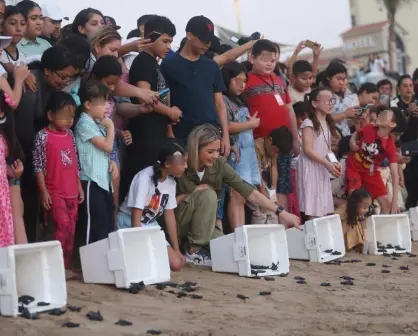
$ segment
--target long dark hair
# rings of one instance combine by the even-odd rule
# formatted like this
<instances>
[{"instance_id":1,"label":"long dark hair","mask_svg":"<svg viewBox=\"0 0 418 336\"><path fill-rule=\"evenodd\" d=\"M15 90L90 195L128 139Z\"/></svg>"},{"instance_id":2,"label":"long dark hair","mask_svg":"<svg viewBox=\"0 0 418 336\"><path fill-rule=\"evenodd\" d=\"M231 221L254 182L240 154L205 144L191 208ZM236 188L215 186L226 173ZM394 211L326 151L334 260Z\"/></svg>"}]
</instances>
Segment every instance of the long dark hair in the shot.
<instances>
[{"instance_id":1,"label":"long dark hair","mask_svg":"<svg viewBox=\"0 0 418 336\"><path fill-rule=\"evenodd\" d=\"M163 148L159 152L158 156L158 160L153 166L153 173L152 180L155 186L155 194L160 196L160 192L158 188L158 184L159 180L162 176L162 166L166 163L168 159L179 153L183 156L186 152L182 146L172 141L167 141Z\"/></svg>"},{"instance_id":2,"label":"long dark hair","mask_svg":"<svg viewBox=\"0 0 418 336\"><path fill-rule=\"evenodd\" d=\"M0 110L5 113L4 117L0 119L0 133L4 138L6 142L8 149L8 157L12 159L12 161L19 159L23 161L24 159L24 155L19 143L16 133L15 127L14 112L10 106L6 103L5 99L5 95L4 91L0 90Z\"/></svg>"},{"instance_id":3,"label":"long dark hair","mask_svg":"<svg viewBox=\"0 0 418 336\"><path fill-rule=\"evenodd\" d=\"M312 103L317 100L321 92L325 91L329 91L330 90L324 87L319 87L321 88L316 88L311 91L310 93L305 95L305 102L307 109L308 114L308 118L312 121L314 130L318 133L322 132L321 131L321 125L315 114L315 111L313 107ZM326 115L326 121L330 130L331 134L334 136L338 136L338 133L335 122L332 117L331 115Z\"/></svg>"},{"instance_id":4,"label":"long dark hair","mask_svg":"<svg viewBox=\"0 0 418 336\"><path fill-rule=\"evenodd\" d=\"M245 105L245 97L242 95L238 97L234 95L232 95L229 91L229 87L231 80L235 78L242 73L245 73L246 77L247 76L247 72L244 65L241 63L234 61L223 66L221 70L221 71L226 89L223 93L226 97L227 97L233 102L240 106Z\"/></svg>"},{"instance_id":5,"label":"long dark hair","mask_svg":"<svg viewBox=\"0 0 418 336\"><path fill-rule=\"evenodd\" d=\"M81 33L80 32L78 28L79 28L79 26L85 27L86 23L96 14L102 17L103 19L103 15L99 10L91 8L87 8L82 10L78 13L74 19L71 27L72 33L76 35L85 37L85 35Z\"/></svg>"},{"instance_id":6,"label":"long dark hair","mask_svg":"<svg viewBox=\"0 0 418 336\"><path fill-rule=\"evenodd\" d=\"M362 188L363 189L358 189L353 191L351 195L347 198L347 223L352 226L357 224L358 220L358 216L357 214L358 210L358 206L362 200L366 199L371 198L371 196L367 190Z\"/></svg>"}]
</instances>

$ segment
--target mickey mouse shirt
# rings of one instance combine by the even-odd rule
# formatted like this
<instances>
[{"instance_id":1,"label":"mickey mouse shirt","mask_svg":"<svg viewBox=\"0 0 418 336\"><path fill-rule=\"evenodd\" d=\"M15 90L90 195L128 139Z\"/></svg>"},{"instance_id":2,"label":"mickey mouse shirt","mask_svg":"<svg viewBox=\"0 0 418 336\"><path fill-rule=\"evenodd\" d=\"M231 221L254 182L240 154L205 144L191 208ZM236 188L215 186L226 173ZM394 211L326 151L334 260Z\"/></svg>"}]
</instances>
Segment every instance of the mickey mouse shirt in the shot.
<instances>
[{"instance_id":1,"label":"mickey mouse shirt","mask_svg":"<svg viewBox=\"0 0 418 336\"><path fill-rule=\"evenodd\" d=\"M378 127L370 124L364 127L358 134L359 140L357 144L359 148L359 150L355 152L350 152L346 163L353 169L358 172L370 172L370 175L374 174L380 166L386 157L388 158L390 163L397 163L396 148L395 144L390 137L386 138L383 138L378 135Z\"/></svg>"}]
</instances>

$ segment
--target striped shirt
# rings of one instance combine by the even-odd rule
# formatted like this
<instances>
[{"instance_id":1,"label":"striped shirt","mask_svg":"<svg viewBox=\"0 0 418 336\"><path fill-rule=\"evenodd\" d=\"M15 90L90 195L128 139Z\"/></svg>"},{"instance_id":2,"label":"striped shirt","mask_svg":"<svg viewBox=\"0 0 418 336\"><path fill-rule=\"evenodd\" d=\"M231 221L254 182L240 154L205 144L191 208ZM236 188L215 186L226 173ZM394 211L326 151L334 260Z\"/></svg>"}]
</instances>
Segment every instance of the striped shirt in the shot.
<instances>
[{"instance_id":1,"label":"striped shirt","mask_svg":"<svg viewBox=\"0 0 418 336\"><path fill-rule=\"evenodd\" d=\"M110 172L109 174L110 161L108 153L97 148L91 141L94 137L104 137L106 134L106 129L100 124L94 121L87 113L83 112L75 128L75 133L77 149L79 154L80 168L80 179L86 181L93 181L100 187L105 190L110 191Z\"/></svg>"}]
</instances>

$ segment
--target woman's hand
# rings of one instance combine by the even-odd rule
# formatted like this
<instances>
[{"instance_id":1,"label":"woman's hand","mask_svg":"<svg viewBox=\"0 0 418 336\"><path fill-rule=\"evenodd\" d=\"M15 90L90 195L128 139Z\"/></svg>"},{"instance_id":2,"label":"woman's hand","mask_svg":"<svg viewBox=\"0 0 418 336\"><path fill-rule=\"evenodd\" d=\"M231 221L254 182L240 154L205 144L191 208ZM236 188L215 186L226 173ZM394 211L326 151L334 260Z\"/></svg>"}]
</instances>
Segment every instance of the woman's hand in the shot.
<instances>
[{"instance_id":1,"label":"woman's hand","mask_svg":"<svg viewBox=\"0 0 418 336\"><path fill-rule=\"evenodd\" d=\"M299 230L302 231L302 229L300 225L300 218L295 215L291 214L290 213L286 211L282 211L279 216L279 222L285 226L287 228L286 229L294 227Z\"/></svg>"},{"instance_id":2,"label":"woman's hand","mask_svg":"<svg viewBox=\"0 0 418 336\"><path fill-rule=\"evenodd\" d=\"M137 98L143 102L150 105L153 105L157 103L159 99L159 93L157 92L152 91L148 89L145 89L137 88Z\"/></svg>"},{"instance_id":3,"label":"woman's hand","mask_svg":"<svg viewBox=\"0 0 418 336\"><path fill-rule=\"evenodd\" d=\"M41 204L44 208L44 209L48 211L51 210L52 201L48 191L47 190L43 190L42 192L41 190Z\"/></svg>"},{"instance_id":4,"label":"woman's hand","mask_svg":"<svg viewBox=\"0 0 418 336\"><path fill-rule=\"evenodd\" d=\"M328 171L334 176L336 177L340 177L341 173L341 165L339 163L335 162L334 163L330 162L329 162L327 166Z\"/></svg>"},{"instance_id":5,"label":"woman's hand","mask_svg":"<svg viewBox=\"0 0 418 336\"><path fill-rule=\"evenodd\" d=\"M85 198L84 191L82 187L82 185L80 182L79 185L78 190L79 188L78 202L79 204L83 203Z\"/></svg>"},{"instance_id":6,"label":"woman's hand","mask_svg":"<svg viewBox=\"0 0 418 336\"><path fill-rule=\"evenodd\" d=\"M391 214L398 214L400 213L400 209L396 198L393 199L397 202L392 201L394 202L392 202L391 210Z\"/></svg>"},{"instance_id":7,"label":"woman's hand","mask_svg":"<svg viewBox=\"0 0 418 336\"><path fill-rule=\"evenodd\" d=\"M349 144L350 150L354 152L360 151L358 150L360 149L359 146L357 144L356 140L353 135L350 139Z\"/></svg>"},{"instance_id":8,"label":"woman's hand","mask_svg":"<svg viewBox=\"0 0 418 336\"><path fill-rule=\"evenodd\" d=\"M15 80L16 81L25 81L31 73L30 72L28 68L29 67L22 63L13 67L13 73Z\"/></svg>"},{"instance_id":9,"label":"woman's hand","mask_svg":"<svg viewBox=\"0 0 418 336\"><path fill-rule=\"evenodd\" d=\"M31 73L30 73L25 80L25 84L31 91L36 92L37 90L37 85L35 76Z\"/></svg>"},{"instance_id":10,"label":"woman's hand","mask_svg":"<svg viewBox=\"0 0 418 336\"><path fill-rule=\"evenodd\" d=\"M122 134L122 138L126 145L128 146L132 144L132 135L130 131L126 130L121 132Z\"/></svg>"},{"instance_id":11,"label":"woman's hand","mask_svg":"<svg viewBox=\"0 0 418 336\"><path fill-rule=\"evenodd\" d=\"M235 153L236 157L236 163L239 163L240 161L240 152L239 147L238 149L236 145L235 145L231 147L231 154L232 152Z\"/></svg>"}]
</instances>

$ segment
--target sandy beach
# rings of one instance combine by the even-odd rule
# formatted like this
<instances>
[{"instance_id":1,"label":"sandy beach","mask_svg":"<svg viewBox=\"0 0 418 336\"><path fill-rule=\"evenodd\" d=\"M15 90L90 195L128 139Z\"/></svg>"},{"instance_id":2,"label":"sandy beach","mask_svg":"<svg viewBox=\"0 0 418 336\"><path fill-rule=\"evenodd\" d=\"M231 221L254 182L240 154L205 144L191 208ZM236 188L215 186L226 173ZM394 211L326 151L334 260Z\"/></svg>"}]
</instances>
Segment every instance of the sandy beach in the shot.
<instances>
[{"instance_id":1,"label":"sandy beach","mask_svg":"<svg viewBox=\"0 0 418 336\"><path fill-rule=\"evenodd\" d=\"M181 290L168 287L160 291L154 286L148 286L136 295L110 286L84 284L81 280L68 281L68 304L83 307L80 313L68 311L60 317L41 314L40 319L31 321L20 318L0 318L0 336L57 335L121 335L125 336L146 335L148 330L161 331L161 335L182 336L230 336L279 335L306 336L349 335L418 335L418 296L417 292L418 258L403 256L394 261L389 257L362 256L355 253L351 253L341 260L362 259L357 263L344 263L340 265L323 265L291 260L291 272L286 278L276 277L274 281L243 278L233 274L212 273L210 269L188 266L182 272L172 275L172 281L181 284L188 281L197 283L197 291L191 294L201 295L203 299L194 299L189 296L179 298L168 291L177 292ZM99 310L105 321L94 322L87 319L86 313ZM354 278L354 286L341 285L342 275ZM81 324L79 328L71 329L63 328L62 324L70 321ZM120 319L129 320L134 325L123 327L114 324ZM296 284L295 276L305 277L307 284ZM271 291L270 296L259 296L260 291ZM247 296L246 300L237 298L238 293ZM401 271L400 266L409 266L409 271ZM319 286L324 282L330 282L330 287ZM385 274L381 271L387 269L390 273ZM414 244L414 250L418 250L418 244ZM377 263L368 267L367 263Z\"/></svg>"}]
</instances>

